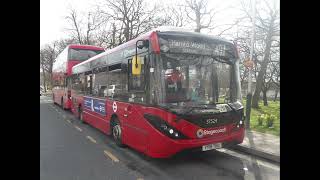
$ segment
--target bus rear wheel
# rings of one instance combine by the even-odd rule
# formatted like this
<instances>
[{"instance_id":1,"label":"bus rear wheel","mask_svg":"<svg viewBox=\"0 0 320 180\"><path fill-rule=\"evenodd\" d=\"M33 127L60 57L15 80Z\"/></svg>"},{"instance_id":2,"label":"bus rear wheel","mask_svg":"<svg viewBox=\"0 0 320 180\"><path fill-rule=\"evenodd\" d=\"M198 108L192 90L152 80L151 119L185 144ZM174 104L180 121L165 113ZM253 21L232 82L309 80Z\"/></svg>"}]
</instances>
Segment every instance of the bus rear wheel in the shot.
<instances>
[{"instance_id":1,"label":"bus rear wheel","mask_svg":"<svg viewBox=\"0 0 320 180\"><path fill-rule=\"evenodd\" d=\"M118 119L116 118L114 118L111 123L112 132L112 136L116 144L120 147L124 147L124 144L122 142L122 132L120 123Z\"/></svg>"}]
</instances>

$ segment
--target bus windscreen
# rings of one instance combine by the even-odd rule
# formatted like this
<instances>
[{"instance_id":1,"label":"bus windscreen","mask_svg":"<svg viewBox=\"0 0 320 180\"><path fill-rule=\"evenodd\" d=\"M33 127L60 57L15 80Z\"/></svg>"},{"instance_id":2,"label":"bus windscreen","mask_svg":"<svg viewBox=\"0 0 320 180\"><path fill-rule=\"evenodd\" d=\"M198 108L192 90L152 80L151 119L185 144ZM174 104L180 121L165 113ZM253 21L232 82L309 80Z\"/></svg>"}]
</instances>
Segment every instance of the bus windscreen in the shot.
<instances>
[{"instance_id":1,"label":"bus windscreen","mask_svg":"<svg viewBox=\"0 0 320 180\"><path fill-rule=\"evenodd\" d=\"M69 54L69 60L85 61L86 60L94 56L103 52L103 50L96 50L80 49L70 49Z\"/></svg>"}]
</instances>

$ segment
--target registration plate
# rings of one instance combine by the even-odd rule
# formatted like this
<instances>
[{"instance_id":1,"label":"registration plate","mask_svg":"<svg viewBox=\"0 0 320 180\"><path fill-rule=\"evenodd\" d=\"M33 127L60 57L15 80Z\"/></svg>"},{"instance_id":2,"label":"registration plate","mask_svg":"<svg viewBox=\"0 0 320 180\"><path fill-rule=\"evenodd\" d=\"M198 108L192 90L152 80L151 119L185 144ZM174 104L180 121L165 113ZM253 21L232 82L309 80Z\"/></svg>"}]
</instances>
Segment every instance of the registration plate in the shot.
<instances>
[{"instance_id":1,"label":"registration plate","mask_svg":"<svg viewBox=\"0 0 320 180\"><path fill-rule=\"evenodd\" d=\"M206 151L214 149L222 148L222 144L221 143L217 143L215 144L210 144L202 146L202 151Z\"/></svg>"}]
</instances>

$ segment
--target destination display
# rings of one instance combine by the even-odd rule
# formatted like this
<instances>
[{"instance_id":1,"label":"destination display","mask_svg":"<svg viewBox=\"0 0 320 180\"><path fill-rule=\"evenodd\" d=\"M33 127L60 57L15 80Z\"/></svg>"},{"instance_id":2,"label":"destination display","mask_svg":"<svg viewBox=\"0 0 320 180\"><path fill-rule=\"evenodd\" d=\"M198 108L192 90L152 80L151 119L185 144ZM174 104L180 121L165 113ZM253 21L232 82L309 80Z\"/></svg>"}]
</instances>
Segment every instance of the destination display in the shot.
<instances>
[{"instance_id":1,"label":"destination display","mask_svg":"<svg viewBox=\"0 0 320 180\"><path fill-rule=\"evenodd\" d=\"M185 36L186 37L179 36L179 37L171 35L161 35L159 39L161 52L170 53L178 53L197 54L214 56L230 58L234 58L235 56L235 51L232 44L227 42L222 41L217 39L209 39L191 37Z\"/></svg>"}]
</instances>

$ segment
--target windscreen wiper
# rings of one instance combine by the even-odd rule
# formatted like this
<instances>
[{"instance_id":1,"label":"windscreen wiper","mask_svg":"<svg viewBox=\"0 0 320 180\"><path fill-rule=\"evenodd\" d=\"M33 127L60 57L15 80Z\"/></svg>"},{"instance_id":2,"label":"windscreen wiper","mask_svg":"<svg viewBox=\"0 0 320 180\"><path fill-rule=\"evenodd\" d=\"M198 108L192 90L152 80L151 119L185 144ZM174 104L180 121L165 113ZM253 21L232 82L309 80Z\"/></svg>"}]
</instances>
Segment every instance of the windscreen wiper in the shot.
<instances>
[{"instance_id":1,"label":"windscreen wiper","mask_svg":"<svg viewBox=\"0 0 320 180\"><path fill-rule=\"evenodd\" d=\"M207 106L203 106L208 104L199 104L196 106L191 106L186 109L187 110L183 112L183 115L188 115L189 114L194 110L198 108L207 109L209 108Z\"/></svg>"}]
</instances>

